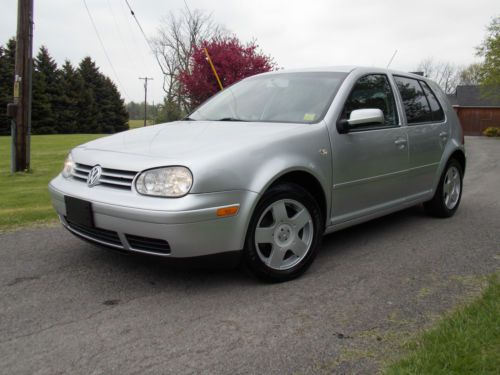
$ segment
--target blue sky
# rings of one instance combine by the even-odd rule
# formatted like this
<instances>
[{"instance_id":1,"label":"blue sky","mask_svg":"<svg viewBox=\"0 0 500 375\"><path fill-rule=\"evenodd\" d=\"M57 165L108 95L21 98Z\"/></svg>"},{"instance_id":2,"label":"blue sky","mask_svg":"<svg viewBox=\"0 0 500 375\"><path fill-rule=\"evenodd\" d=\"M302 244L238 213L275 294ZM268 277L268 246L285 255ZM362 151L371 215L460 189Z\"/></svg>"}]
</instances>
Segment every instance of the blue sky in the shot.
<instances>
[{"instance_id":1,"label":"blue sky","mask_svg":"<svg viewBox=\"0 0 500 375\"><path fill-rule=\"evenodd\" d=\"M475 48L485 36L485 28L493 16L500 14L500 2L496 0L455 1L359 0L291 0L287 1L267 0L242 1L238 0L187 0L191 9L202 9L212 13L213 19L244 41L256 39L264 52L273 56L278 64L285 68L294 68L333 65L360 65L385 67L396 48L398 52L390 67L401 70L414 70L421 60L432 57L436 60L450 61L463 66L476 61ZM95 59L103 72L115 81L126 100L142 101L144 87L137 77L147 75L155 78L149 85L150 98L158 102L162 97L162 74L127 9L124 0L86 0L119 78L115 76L101 48L81 0L35 0L35 53L40 45L45 44L59 64L68 59L75 63L88 54ZM171 11L175 12L184 7L183 0L160 1L156 0L129 0L148 36L154 36L163 16ZM15 34L16 24L17 0L2 0L0 19L0 39L2 43Z\"/></svg>"}]
</instances>

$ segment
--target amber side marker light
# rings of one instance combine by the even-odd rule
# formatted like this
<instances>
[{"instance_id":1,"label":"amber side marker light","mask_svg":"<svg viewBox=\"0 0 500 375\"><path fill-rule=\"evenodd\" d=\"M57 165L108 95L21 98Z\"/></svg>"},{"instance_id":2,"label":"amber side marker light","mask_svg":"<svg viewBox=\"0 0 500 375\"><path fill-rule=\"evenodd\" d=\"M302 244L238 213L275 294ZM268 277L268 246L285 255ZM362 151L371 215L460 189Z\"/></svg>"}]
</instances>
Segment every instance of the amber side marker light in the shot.
<instances>
[{"instance_id":1,"label":"amber side marker light","mask_svg":"<svg viewBox=\"0 0 500 375\"><path fill-rule=\"evenodd\" d=\"M227 206L229 207L224 207L217 209L216 213L218 217L222 217L233 216L237 214L239 210L239 206Z\"/></svg>"}]
</instances>

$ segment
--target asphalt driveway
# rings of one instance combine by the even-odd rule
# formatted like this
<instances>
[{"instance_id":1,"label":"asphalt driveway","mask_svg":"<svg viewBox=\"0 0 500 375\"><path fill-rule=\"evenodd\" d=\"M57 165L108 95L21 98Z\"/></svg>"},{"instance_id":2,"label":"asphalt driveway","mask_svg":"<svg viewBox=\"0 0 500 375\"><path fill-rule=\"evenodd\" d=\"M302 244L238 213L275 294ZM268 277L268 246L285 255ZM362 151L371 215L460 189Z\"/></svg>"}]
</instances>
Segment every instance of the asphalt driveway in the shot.
<instances>
[{"instance_id":1,"label":"asphalt driveway","mask_svg":"<svg viewBox=\"0 0 500 375\"><path fill-rule=\"evenodd\" d=\"M73 237L61 228L26 230L0 235L0 374L171 374L198 373L231 374L349 373L370 374L396 354L401 342L432 323L438 315L478 294L485 276L500 268L500 140L481 138L467 138L468 164L461 207L454 217L446 220L429 218L417 207L336 233L325 238L322 250L310 270L300 279L277 285L262 284L237 270L181 270L160 264L154 260L125 256L93 247Z\"/></svg>"}]
</instances>

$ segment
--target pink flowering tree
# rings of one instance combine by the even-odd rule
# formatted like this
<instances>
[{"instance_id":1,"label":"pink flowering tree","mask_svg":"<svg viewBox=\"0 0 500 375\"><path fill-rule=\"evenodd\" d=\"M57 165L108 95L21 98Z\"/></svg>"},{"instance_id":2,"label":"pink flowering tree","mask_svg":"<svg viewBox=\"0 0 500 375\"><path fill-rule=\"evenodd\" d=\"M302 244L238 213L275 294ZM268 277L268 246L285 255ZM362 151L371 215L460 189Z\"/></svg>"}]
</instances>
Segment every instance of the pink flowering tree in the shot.
<instances>
[{"instance_id":1,"label":"pink flowering tree","mask_svg":"<svg viewBox=\"0 0 500 375\"><path fill-rule=\"evenodd\" d=\"M219 86L207 59L203 48L207 49L219 77L223 86L226 87L247 77L260 73L276 70L276 65L271 57L263 54L259 51L259 47L254 41L244 45L235 37L221 37L209 41L205 41L194 47L194 52L192 56L189 69L181 72L179 78L183 88L184 93L188 98L192 108L197 106L220 90Z\"/></svg>"}]
</instances>

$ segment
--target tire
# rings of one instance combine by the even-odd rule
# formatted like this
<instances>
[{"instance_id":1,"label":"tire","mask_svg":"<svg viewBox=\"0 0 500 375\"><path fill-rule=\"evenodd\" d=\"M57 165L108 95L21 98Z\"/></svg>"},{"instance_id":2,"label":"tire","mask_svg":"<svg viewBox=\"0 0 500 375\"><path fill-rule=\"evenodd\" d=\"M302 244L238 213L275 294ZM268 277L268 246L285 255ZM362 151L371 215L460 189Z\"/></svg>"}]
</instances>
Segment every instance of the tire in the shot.
<instances>
[{"instance_id":1,"label":"tire","mask_svg":"<svg viewBox=\"0 0 500 375\"><path fill-rule=\"evenodd\" d=\"M463 170L461 164L455 159L450 159L445 168L441 177L434 196L430 201L424 203L424 208L429 215L437 217L445 218L453 216L457 210L459 206L463 189Z\"/></svg>"},{"instance_id":2,"label":"tire","mask_svg":"<svg viewBox=\"0 0 500 375\"><path fill-rule=\"evenodd\" d=\"M310 193L298 185L289 183L275 186L268 190L263 196L253 213L248 229L243 253L244 264L254 275L263 280L270 282L281 282L293 279L304 273L314 260L321 242L324 228L323 219L318 203Z\"/></svg>"}]
</instances>

